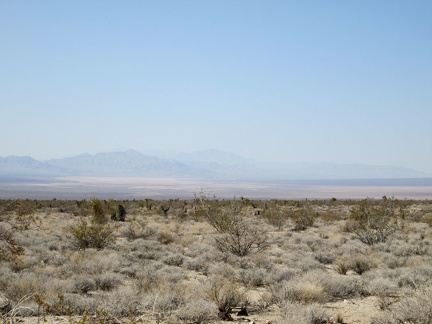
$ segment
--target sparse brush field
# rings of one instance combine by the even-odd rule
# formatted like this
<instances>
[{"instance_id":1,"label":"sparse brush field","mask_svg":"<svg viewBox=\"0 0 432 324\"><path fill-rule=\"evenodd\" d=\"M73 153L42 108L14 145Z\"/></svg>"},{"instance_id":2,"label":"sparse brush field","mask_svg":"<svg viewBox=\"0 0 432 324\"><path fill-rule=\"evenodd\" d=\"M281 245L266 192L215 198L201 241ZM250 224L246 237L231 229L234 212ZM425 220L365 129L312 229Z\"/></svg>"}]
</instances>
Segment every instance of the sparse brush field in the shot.
<instances>
[{"instance_id":1,"label":"sparse brush field","mask_svg":"<svg viewBox=\"0 0 432 324\"><path fill-rule=\"evenodd\" d=\"M399 200L385 197L378 200L349 201L336 199L311 201L231 199L220 200L200 194L191 200L122 200L0 200L0 318L3 323L215 323L226 321L264 323L432 323L432 201Z\"/></svg>"}]
</instances>

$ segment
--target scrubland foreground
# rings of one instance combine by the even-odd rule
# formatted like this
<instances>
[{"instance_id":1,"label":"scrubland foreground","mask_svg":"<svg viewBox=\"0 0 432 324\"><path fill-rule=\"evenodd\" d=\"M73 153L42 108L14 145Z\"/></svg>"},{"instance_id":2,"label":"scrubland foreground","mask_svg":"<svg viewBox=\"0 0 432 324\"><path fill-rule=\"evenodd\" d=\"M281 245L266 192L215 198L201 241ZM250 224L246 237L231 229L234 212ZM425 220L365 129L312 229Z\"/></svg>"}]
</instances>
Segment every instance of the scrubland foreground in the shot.
<instances>
[{"instance_id":1,"label":"scrubland foreground","mask_svg":"<svg viewBox=\"0 0 432 324\"><path fill-rule=\"evenodd\" d=\"M251 200L245 198L221 200L200 194L191 200L81 200L0 200L0 316L2 323L217 323L224 321L266 323L432 323L432 201L402 200L384 197L378 200L342 201L334 199L317 201Z\"/></svg>"}]
</instances>

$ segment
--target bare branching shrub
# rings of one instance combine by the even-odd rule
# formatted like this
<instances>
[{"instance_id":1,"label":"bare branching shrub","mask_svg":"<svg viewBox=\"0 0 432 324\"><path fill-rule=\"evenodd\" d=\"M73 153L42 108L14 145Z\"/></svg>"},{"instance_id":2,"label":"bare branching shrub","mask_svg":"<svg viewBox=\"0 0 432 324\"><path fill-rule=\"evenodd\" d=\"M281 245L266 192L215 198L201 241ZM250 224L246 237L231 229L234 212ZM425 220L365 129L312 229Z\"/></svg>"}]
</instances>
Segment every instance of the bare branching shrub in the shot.
<instances>
[{"instance_id":1,"label":"bare branching shrub","mask_svg":"<svg viewBox=\"0 0 432 324\"><path fill-rule=\"evenodd\" d=\"M0 222L4 222L4 224L0 224L0 262L5 261L14 261L19 256L24 255L24 247L16 240L16 233L25 230L29 229L32 224L36 225L36 227L39 227L39 223L35 217L35 207L33 201L18 199L17 200L11 201L7 207L2 211L7 213L0 215Z\"/></svg>"},{"instance_id":2,"label":"bare branching shrub","mask_svg":"<svg viewBox=\"0 0 432 324\"><path fill-rule=\"evenodd\" d=\"M215 206L214 202L209 200L201 193L199 201L204 212L205 217L209 223L218 233L215 238L215 242L218 249L223 252L230 252L239 256L244 256L254 252L261 252L269 247L269 239L263 223L255 217L249 217L243 214L241 209L242 205L240 201L233 200L226 206L219 208Z\"/></svg>"},{"instance_id":3,"label":"bare branching shrub","mask_svg":"<svg viewBox=\"0 0 432 324\"><path fill-rule=\"evenodd\" d=\"M8 228L0 225L0 261L10 261L16 257L24 253L24 249L17 241L13 234L14 234L15 228L12 226Z\"/></svg>"},{"instance_id":4,"label":"bare branching shrub","mask_svg":"<svg viewBox=\"0 0 432 324\"><path fill-rule=\"evenodd\" d=\"M403 216L404 212L402 208L398 204L398 200L385 198L383 201L373 202L369 200L365 200L351 211L350 218L356 222L355 227L354 224L352 230L357 239L366 244L371 245L381 242L386 242L395 231L396 231L397 227L398 216Z\"/></svg>"},{"instance_id":5,"label":"bare branching shrub","mask_svg":"<svg viewBox=\"0 0 432 324\"><path fill-rule=\"evenodd\" d=\"M114 241L113 232L113 227L107 224L93 223L88 223L85 219L81 218L77 223L69 227L69 232L71 236L70 241L75 249L79 249L94 248L100 250L104 248L110 244Z\"/></svg>"},{"instance_id":6,"label":"bare branching shrub","mask_svg":"<svg viewBox=\"0 0 432 324\"><path fill-rule=\"evenodd\" d=\"M254 252L259 252L263 251L269 247L269 239L260 221L255 218L249 217L243 217L234 221L229 229L219 234L215 237L216 247L223 252L228 251L239 256L244 256Z\"/></svg>"}]
</instances>

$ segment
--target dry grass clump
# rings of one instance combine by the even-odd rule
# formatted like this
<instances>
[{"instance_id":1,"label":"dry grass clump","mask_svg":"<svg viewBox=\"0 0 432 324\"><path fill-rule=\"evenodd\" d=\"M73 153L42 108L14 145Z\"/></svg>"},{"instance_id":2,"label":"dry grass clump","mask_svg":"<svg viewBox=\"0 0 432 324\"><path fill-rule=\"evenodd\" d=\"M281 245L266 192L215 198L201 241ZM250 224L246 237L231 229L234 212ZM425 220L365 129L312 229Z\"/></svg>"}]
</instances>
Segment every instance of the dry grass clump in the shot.
<instances>
[{"instance_id":1,"label":"dry grass clump","mask_svg":"<svg viewBox=\"0 0 432 324\"><path fill-rule=\"evenodd\" d=\"M327 323L330 317L327 310L323 307L319 305L315 304L306 305L298 304L292 304L290 303L285 305L281 308L282 318L284 322L289 323L319 324L323 323Z\"/></svg>"},{"instance_id":2,"label":"dry grass clump","mask_svg":"<svg viewBox=\"0 0 432 324\"><path fill-rule=\"evenodd\" d=\"M9 237L0 237L0 243L6 246L11 238L25 253L9 251L9 258L2 257L0 268L0 319L9 322L19 316L36 316L41 323L46 316L67 316L74 322L86 323L139 322L143 320L156 323L216 323L222 319L239 318L236 314L242 307L247 307L251 321L264 322L268 320L283 323L321 323L336 322L345 299L349 305L360 305L372 297L375 308L363 312L364 322L381 323L407 322L428 323L430 319L426 305L430 304L432 245L432 230L423 220L432 209L431 202L397 201L392 199L359 201L252 201L244 198L230 201L220 201L216 199L168 200L161 202L154 200L93 200L90 204L86 201L0 201L0 225L11 230L10 224L23 224L12 228ZM117 222L109 216L121 204L127 211L125 222ZM385 239L379 239L370 244L361 240L359 229L371 236L385 234ZM377 217L383 228L372 227L367 221ZM160 206L167 210L166 216Z\"/></svg>"},{"instance_id":3,"label":"dry grass clump","mask_svg":"<svg viewBox=\"0 0 432 324\"><path fill-rule=\"evenodd\" d=\"M194 300L188 302L184 305L179 308L176 314L176 317L179 323L195 323L199 324L212 323L217 320L217 316L218 310L217 306L212 302L200 299Z\"/></svg>"},{"instance_id":4,"label":"dry grass clump","mask_svg":"<svg viewBox=\"0 0 432 324\"><path fill-rule=\"evenodd\" d=\"M371 323L377 324L392 323L412 323L427 324L432 322L432 287L427 287L416 291L410 295L403 296L399 301L389 306L388 310L372 319Z\"/></svg>"}]
</instances>

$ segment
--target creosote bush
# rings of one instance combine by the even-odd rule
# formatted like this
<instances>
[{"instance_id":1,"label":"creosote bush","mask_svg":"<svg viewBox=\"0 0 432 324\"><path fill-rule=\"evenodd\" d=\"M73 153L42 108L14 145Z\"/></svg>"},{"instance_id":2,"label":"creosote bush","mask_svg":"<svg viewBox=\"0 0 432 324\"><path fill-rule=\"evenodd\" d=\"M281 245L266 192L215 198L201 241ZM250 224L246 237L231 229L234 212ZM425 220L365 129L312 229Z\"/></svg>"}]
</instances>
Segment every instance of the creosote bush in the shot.
<instances>
[{"instance_id":1,"label":"creosote bush","mask_svg":"<svg viewBox=\"0 0 432 324\"><path fill-rule=\"evenodd\" d=\"M113 233L113 229L110 225L97 223L90 223L82 218L74 225L70 226L69 231L71 235L71 242L74 248L79 249L94 248L100 250L104 248L114 241Z\"/></svg>"},{"instance_id":2,"label":"creosote bush","mask_svg":"<svg viewBox=\"0 0 432 324\"><path fill-rule=\"evenodd\" d=\"M208 200L204 195L200 195L199 201L204 212L205 217L209 223L218 233L215 237L215 243L217 248L223 252L230 252L239 256L245 256L253 252L261 252L269 247L269 240L264 222L253 216L247 216L242 213L242 206L241 201L233 200L226 205L220 208L216 208L213 201Z\"/></svg>"},{"instance_id":3,"label":"creosote bush","mask_svg":"<svg viewBox=\"0 0 432 324\"><path fill-rule=\"evenodd\" d=\"M7 212L4 214L0 215L0 222L4 222L5 224L0 224L0 261L14 261L20 256L24 254L24 250L21 244L16 239L16 233L29 229L32 224L39 226L35 217L34 216L35 210L33 201L18 199L10 202L8 206L2 210ZM7 213L10 216L16 216L14 217L6 217Z\"/></svg>"},{"instance_id":4,"label":"creosote bush","mask_svg":"<svg viewBox=\"0 0 432 324\"><path fill-rule=\"evenodd\" d=\"M397 229L398 215L403 219L404 211L399 205L396 199L384 197L382 201L374 202L367 199L357 206L352 209L350 218L356 222L352 229L357 239L368 245L373 245L382 242L386 242Z\"/></svg>"},{"instance_id":5,"label":"creosote bush","mask_svg":"<svg viewBox=\"0 0 432 324\"><path fill-rule=\"evenodd\" d=\"M291 217L294 221L295 225L294 229L298 231L302 231L313 225L315 221L316 216L317 216L316 212L312 210L313 209L309 206L304 206L297 208L291 213Z\"/></svg>"}]
</instances>

